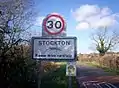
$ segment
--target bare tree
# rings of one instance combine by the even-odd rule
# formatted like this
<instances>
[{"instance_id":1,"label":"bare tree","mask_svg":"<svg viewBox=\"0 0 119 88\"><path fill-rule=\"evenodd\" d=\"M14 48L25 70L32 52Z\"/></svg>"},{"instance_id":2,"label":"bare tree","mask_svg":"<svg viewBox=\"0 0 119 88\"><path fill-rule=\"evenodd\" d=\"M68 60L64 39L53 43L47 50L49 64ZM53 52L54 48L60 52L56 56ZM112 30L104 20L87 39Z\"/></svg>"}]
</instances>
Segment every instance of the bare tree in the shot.
<instances>
[{"instance_id":1,"label":"bare tree","mask_svg":"<svg viewBox=\"0 0 119 88\"><path fill-rule=\"evenodd\" d=\"M13 88L14 87L10 87L12 83L9 83L13 80L9 79L15 77L13 76L9 76L11 72L15 71L17 75L18 73L22 72L17 70L22 69L23 65L24 67L25 65L24 59L21 59L22 53L18 51L20 51L24 49L18 50L17 50L23 42L23 41L27 41L29 40L25 39L24 34L26 33L25 37L27 35L28 35L27 30L29 30L32 26L33 24L34 14L37 14L32 11L34 11L32 6L33 6L32 0L0 0L0 85L1 87L8 88L8 84L9 86L9 88ZM20 64L22 64L22 68L21 66ZM28 38L30 36L27 36L27 37ZM15 81L17 81L16 79ZM15 86L14 88L16 88ZM15 61L12 61L13 60Z\"/></svg>"},{"instance_id":2,"label":"bare tree","mask_svg":"<svg viewBox=\"0 0 119 88\"><path fill-rule=\"evenodd\" d=\"M30 0L6 0L4 1L0 1L0 56L5 56L6 52L10 50L13 46L18 44L23 41L24 36L23 35L24 31L25 33L26 31L27 30L33 25L31 20L33 19L33 15L34 15L33 11L30 11L32 10L28 8L32 8Z\"/></svg>"},{"instance_id":3,"label":"bare tree","mask_svg":"<svg viewBox=\"0 0 119 88\"><path fill-rule=\"evenodd\" d=\"M119 36L113 31L109 31L105 26L105 28L98 30L94 33L91 35L91 38L93 42L93 45L96 51L97 50L100 54L101 55L103 55L110 50L114 49L118 44L119 42L119 38L118 40Z\"/></svg>"}]
</instances>

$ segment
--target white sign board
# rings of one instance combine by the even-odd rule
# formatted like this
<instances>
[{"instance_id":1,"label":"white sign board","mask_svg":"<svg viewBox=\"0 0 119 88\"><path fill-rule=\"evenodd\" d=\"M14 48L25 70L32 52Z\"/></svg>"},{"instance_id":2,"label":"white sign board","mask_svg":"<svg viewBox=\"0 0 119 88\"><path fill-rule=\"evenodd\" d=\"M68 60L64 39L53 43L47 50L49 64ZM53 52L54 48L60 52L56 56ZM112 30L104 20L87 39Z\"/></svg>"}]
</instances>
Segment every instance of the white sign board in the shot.
<instances>
[{"instance_id":1,"label":"white sign board","mask_svg":"<svg viewBox=\"0 0 119 88\"><path fill-rule=\"evenodd\" d=\"M76 62L68 62L66 66L66 76L76 76Z\"/></svg>"},{"instance_id":2,"label":"white sign board","mask_svg":"<svg viewBox=\"0 0 119 88\"><path fill-rule=\"evenodd\" d=\"M58 38L49 38L37 37L33 37L32 40L32 55L33 59L44 60L75 60L76 58L76 53L77 55L76 48L76 37L72 37Z\"/></svg>"}]
</instances>

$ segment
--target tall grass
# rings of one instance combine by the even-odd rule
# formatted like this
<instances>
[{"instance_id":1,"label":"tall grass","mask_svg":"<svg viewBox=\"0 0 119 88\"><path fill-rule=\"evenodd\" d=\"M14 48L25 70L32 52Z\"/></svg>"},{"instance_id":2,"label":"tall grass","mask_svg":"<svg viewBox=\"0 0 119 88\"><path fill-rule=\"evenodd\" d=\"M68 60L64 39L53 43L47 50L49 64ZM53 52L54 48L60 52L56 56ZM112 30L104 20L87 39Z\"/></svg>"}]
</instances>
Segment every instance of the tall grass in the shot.
<instances>
[{"instance_id":1,"label":"tall grass","mask_svg":"<svg viewBox=\"0 0 119 88\"><path fill-rule=\"evenodd\" d=\"M68 78L65 74L66 69L66 65L62 64L64 65L59 66L61 67L55 71L50 73L43 78L41 84L41 88L68 88ZM72 79L72 88L77 88L76 79L75 77L72 77L73 81Z\"/></svg>"}]
</instances>

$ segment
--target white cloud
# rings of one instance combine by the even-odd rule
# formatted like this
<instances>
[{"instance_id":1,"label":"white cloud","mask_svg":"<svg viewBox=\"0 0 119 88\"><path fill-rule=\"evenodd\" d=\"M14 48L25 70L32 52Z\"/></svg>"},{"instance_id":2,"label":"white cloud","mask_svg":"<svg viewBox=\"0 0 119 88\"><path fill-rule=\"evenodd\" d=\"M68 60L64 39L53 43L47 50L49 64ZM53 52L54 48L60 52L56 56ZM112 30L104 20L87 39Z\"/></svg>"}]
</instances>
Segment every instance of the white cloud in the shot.
<instances>
[{"instance_id":1,"label":"white cloud","mask_svg":"<svg viewBox=\"0 0 119 88\"><path fill-rule=\"evenodd\" d=\"M36 22L35 20L34 25L38 26L42 26L43 18L44 20L45 16L38 16L40 17L36 17ZM52 14L59 15L61 14L54 12L52 13L47 15L47 16Z\"/></svg>"},{"instance_id":2,"label":"white cloud","mask_svg":"<svg viewBox=\"0 0 119 88\"><path fill-rule=\"evenodd\" d=\"M41 26L44 18L46 17L43 16L41 16L37 18L35 24L37 26Z\"/></svg>"},{"instance_id":3,"label":"white cloud","mask_svg":"<svg viewBox=\"0 0 119 88\"><path fill-rule=\"evenodd\" d=\"M85 29L89 28L89 24L85 22L83 22L79 23L76 27L76 29Z\"/></svg>"},{"instance_id":4,"label":"white cloud","mask_svg":"<svg viewBox=\"0 0 119 88\"><path fill-rule=\"evenodd\" d=\"M111 9L107 7L104 7L102 8L97 5L90 5L86 4L86 5L79 6L81 7L74 10L74 12L71 8L71 14L72 12L75 19L78 23L76 27L76 29L86 29L95 28L106 27L110 27L114 26L118 24L119 25L118 21L117 20L119 16L119 13L112 13Z\"/></svg>"}]
</instances>

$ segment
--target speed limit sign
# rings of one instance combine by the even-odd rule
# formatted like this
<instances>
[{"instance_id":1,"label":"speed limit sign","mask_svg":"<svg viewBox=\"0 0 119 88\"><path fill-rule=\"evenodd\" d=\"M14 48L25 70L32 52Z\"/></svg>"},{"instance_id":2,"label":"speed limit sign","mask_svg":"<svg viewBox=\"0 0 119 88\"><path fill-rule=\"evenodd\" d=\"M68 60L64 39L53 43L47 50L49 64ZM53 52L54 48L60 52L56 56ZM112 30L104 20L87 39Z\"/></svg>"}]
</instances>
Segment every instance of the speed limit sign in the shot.
<instances>
[{"instance_id":1,"label":"speed limit sign","mask_svg":"<svg viewBox=\"0 0 119 88\"><path fill-rule=\"evenodd\" d=\"M65 28L65 22L63 18L64 17L59 16L61 15L55 14L51 14L49 15L44 19L43 23L43 27L46 32L51 35L56 35L61 33Z\"/></svg>"}]
</instances>

